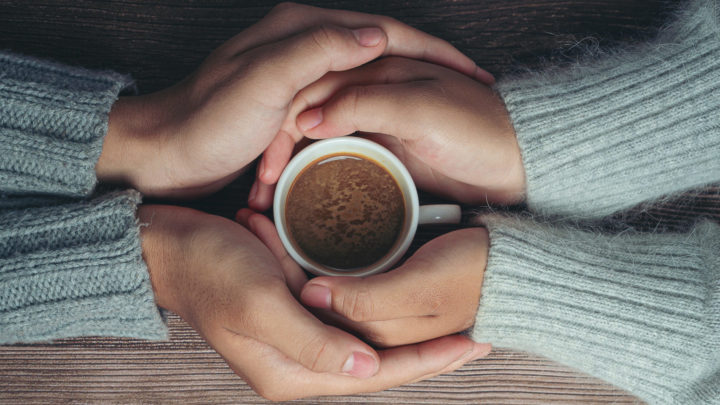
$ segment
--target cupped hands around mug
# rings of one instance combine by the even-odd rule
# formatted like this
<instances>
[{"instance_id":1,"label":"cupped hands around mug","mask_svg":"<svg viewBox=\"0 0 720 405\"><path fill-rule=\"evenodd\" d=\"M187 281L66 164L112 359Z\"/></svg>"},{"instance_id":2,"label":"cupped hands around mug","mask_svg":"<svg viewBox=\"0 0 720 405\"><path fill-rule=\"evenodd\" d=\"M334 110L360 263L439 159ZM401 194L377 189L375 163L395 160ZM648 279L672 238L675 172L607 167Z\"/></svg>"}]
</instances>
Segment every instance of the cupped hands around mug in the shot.
<instances>
[{"instance_id":1,"label":"cupped hands around mug","mask_svg":"<svg viewBox=\"0 0 720 405\"><path fill-rule=\"evenodd\" d=\"M308 138L319 139L346 135L358 131L391 149L408 168L419 188L465 203L493 203L510 204L522 201L525 187L524 169L514 130L503 102L495 92L484 83L441 66L400 57L389 57L349 71L330 73L298 93L292 110L300 111L295 124L298 131ZM271 144L264 156L262 166L271 168L259 176L257 199L250 206L261 210L267 207L272 184L286 163L286 151Z\"/></svg>"},{"instance_id":2,"label":"cupped hands around mug","mask_svg":"<svg viewBox=\"0 0 720 405\"><path fill-rule=\"evenodd\" d=\"M437 237L424 245L400 266L388 272L364 277L323 276L314 278L302 286L300 296L303 303L313 310L318 317L345 330L351 330L377 347L420 347L439 338L451 338L473 326L479 301L489 246L488 232L483 228L470 228L456 231ZM237 214L272 252L282 262L290 268L300 269L296 263L288 256L272 223L269 219L248 209L243 209ZM489 353L491 346L487 343L473 343L473 355L466 360L479 358ZM454 367L462 366L462 362L457 362Z\"/></svg>"},{"instance_id":3,"label":"cupped hands around mug","mask_svg":"<svg viewBox=\"0 0 720 405\"><path fill-rule=\"evenodd\" d=\"M307 277L292 261L275 254L246 228L230 220L186 208L153 205L139 207L138 216L141 223L142 246L157 304L178 314L193 327L256 392L269 399L284 400L320 395L338 395L381 390L437 374L442 371L459 367L475 355L477 347L465 337L456 336L434 340L417 345L377 351L353 335L321 322L299 303L297 298ZM252 226L255 232L264 236L275 229L268 220ZM256 224L257 219L244 222Z\"/></svg>"},{"instance_id":4,"label":"cupped hands around mug","mask_svg":"<svg viewBox=\"0 0 720 405\"><path fill-rule=\"evenodd\" d=\"M175 86L149 95L120 98L111 109L108 132L96 170L99 179L129 184L147 195L170 197L191 197L215 191L234 179L277 137L282 144L284 136L282 128L292 101L298 92L330 71L343 71L361 65L383 55L398 55L429 60L478 77L491 77L449 44L390 18L354 12L323 9L284 2L275 7L265 18L229 40L209 55L195 72Z\"/></svg>"},{"instance_id":5,"label":"cupped hands around mug","mask_svg":"<svg viewBox=\"0 0 720 405\"><path fill-rule=\"evenodd\" d=\"M489 244L487 231L483 228L466 228L442 235L426 243L401 265L391 271L362 278L352 277L318 277L311 280L305 285L301 293L301 301L329 319L346 330L355 331L377 347L394 347L465 331L474 324L480 297Z\"/></svg>"}]
</instances>

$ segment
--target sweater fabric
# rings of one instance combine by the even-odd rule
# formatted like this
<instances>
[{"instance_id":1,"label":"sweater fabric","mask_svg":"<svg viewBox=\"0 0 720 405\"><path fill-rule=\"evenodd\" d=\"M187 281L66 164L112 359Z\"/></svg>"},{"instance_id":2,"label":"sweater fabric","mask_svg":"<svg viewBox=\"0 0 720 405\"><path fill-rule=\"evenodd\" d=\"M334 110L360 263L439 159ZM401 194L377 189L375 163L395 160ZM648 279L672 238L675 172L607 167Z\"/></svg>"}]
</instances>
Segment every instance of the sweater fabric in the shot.
<instances>
[{"instance_id":1,"label":"sweater fabric","mask_svg":"<svg viewBox=\"0 0 720 405\"><path fill-rule=\"evenodd\" d=\"M0 53L0 343L32 342L72 336L95 335L162 339L167 337L167 329L156 305L146 266L143 260L135 212L141 196L135 191L115 192L90 199L96 180L94 168L101 152L110 109L121 90L130 84L129 78L110 72L98 72L75 68L8 53Z\"/></svg>"},{"instance_id":2,"label":"sweater fabric","mask_svg":"<svg viewBox=\"0 0 720 405\"><path fill-rule=\"evenodd\" d=\"M508 108L521 150L526 175L528 207L539 214L575 220L602 217L643 202L655 200L667 194L693 188L720 180L720 135L720 12L717 0L701 0L687 3L686 8L677 12L677 20L663 30L656 40L585 62L564 70L554 70L501 80L496 87Z\"/></svg>"},{"instance_id":3,"label":"sweater fabric","mask_svg":"<svg viewBox=\"0 0 720 405\"><path fill-rule=\"evenodd\" d=\"M657 40L565 69L506 79L496 85L507 106L517 134L526 171L528 205L545 223L532 218L488 215L478 219L489 228L490 248L480 303L471 335L475 340L539 354L605 380L632 393L651 404L720 404L720 226L703 220L685 234L603 234L581 220L597 218L694 187L720 181L720 16L717 0L689 1L677 14L677 20L663 30Z\"/></svg>"}]
</instances>

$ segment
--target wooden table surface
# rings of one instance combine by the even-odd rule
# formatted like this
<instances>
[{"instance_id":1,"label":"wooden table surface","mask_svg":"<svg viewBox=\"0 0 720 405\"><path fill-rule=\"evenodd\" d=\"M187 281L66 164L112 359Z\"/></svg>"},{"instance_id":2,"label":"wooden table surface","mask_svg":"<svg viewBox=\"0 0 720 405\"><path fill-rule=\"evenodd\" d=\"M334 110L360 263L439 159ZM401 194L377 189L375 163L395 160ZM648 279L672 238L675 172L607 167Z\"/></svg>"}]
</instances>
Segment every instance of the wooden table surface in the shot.
<instances>
[{"instance_id":1,"label":"wooden table surface","mask_svg":"<svg viewBox=\"0 0 720 405\"><path fill-rule=\"evenodd\" d=\"M164 88L189 74L213 48L262 17L276 3L272 1L174 0L145 1L135 0L96 1L0 0L0 48L94 68L111 69L133 75L142 93ZM182 319L170 316L171 339L166 342L150 342L128 339L102 338L65 339L51 344L0 346L0 403L264 403ZM547 62L566 63L587 49L597 46L609 47L623 41L648 38L668 15L660 0L367 0L362 2L321 0L311 4L389 15L449 41L497 76L512 72L520 66L536 68ZM297 403L432 403L535 404L558 403L585 404L632 404L640 401L604 383L533 355L497 349L486 358L474 362L453 373L374 394L343 397L311 398ZM644 229L677 229L701 215L720 220L720 187L708 187L649 210L636 210L625 218L634 226ZM246 200L250 181L243 177L215 195L187 205L228 217ZM414 247L451 228L442 227L419 232Z\"/></svg>"}]
</instances>

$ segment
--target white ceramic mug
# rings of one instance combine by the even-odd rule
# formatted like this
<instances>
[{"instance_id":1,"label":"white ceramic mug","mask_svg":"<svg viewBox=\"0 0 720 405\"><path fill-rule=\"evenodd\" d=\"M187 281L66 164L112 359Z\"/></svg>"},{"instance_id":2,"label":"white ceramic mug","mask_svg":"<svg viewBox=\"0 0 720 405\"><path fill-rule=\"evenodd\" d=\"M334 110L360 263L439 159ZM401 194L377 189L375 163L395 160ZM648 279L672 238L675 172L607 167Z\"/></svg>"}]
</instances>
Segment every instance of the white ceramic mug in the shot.
<instances>
[{"instance_id":1,"label":"white ceramic mug","mask_svg":"<svg viewBox=\"0 0 720 405\"><path fill-rule=\"evenodd\" d=\"M462 209L457 205L449 204L420 206L417 191L411 176L400 160L390 151L377 143L361 138L348 136L318 141L305 148L292 159L284 170L276 186L273 208L275 224L281 240L289 255L303 268L317 275L365 276L387 270L403 256L411 244L418 224L460 223ZM326 266L311 259L299 250L290 235L286 223L285 207L288 194L297 176L309 165L326 156L344 153L363 156L380 165L393 176L400 188L405 201L405 217L402 231L390 251L373 264L365 267L349 269L339 269Z\"/></svg>"}]
</instances>

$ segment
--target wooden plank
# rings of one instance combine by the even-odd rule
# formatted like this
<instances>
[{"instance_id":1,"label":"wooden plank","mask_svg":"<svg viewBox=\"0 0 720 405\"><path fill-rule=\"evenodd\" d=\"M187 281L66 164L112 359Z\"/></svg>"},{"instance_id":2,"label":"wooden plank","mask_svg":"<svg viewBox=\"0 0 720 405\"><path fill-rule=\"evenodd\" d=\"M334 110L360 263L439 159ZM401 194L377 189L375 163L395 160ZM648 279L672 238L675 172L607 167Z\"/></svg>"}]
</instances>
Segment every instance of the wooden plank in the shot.
<instances>
[{"instance_id":1,"label":"wooden plank","mask_svg":"<svg viewBox=\"0 0 720 405\"><path fill-rule=\"evenodd\" d=\"M180 402L190 404L225 403L260 404L268 402L256 395L191 328L175 315L170 314L171 340L166 342L148 342L130 339L92 338L65 339L53 344L0 346L0 403L55 403L66 402L169 403ZM522 353L495 349L488 357L467 365L456 372L374 394L313 398L292 403L321 403L336 404L354 402L368 403L447 404L487 403L506 404L588 403L636 404L637 400L608 385L543 359Z\"/></svg>"}]
</instances>

